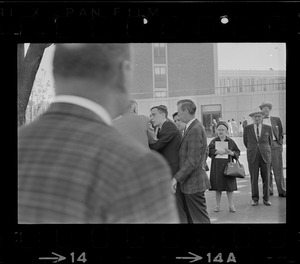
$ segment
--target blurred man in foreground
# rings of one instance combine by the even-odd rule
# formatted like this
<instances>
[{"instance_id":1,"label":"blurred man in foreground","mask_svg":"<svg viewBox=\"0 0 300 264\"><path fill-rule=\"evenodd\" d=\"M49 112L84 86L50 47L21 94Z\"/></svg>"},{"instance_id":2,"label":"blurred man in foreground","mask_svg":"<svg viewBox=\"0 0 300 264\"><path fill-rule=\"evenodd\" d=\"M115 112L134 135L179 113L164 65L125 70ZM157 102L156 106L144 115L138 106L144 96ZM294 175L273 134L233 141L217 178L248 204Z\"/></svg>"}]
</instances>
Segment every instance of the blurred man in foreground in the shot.
<instances>
[{"instance_id":1,"label":"blurred man in foreground","mask_svg":"<svg viewBox=\"0 0 300 264\"><path fill-rule=\"evenodd\" d=\"M159 155L152 153L134 140L121 134L113 127L111 120L124 113L129 102L128 98L131 76L130 51L130 45L126 44L57 44L53 61L53 71L56 87L56 97L49 109L34 122L21 128L18 133L18 223L163 223L178 222L178 217L175 200L169 188L171 173L166 162L162 160Z\"/></svg>"},{"instance_id":2,"label":"blurred man in foreground","mask_svg":"<svg viewBox=\"0 0 300 264\"><path fill-rule=\"evenodd\" d=\"M113 126L121 133L125 135L129 136L133 138L144 145L149 150L149 143L153 143L155 135L154 130L150 122L150 118L146 116L142 115L138 115L138 106L137 102L133 99L131 99L128 107L126 113L119 117L113 120Z\"/></svg>"}]
</instances>

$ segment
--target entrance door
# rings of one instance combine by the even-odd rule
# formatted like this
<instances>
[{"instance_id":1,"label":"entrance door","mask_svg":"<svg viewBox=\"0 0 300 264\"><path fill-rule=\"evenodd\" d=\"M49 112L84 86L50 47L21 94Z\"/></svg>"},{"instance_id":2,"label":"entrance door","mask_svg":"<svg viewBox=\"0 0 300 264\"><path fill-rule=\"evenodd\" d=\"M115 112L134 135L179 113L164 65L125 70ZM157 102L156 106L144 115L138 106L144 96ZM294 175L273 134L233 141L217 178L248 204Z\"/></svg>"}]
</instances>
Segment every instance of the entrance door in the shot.
<instances>
[{"instance_id":1,"label":"entrance door","mask_svg":"<svg viewBox=\"0 0 300 264\"><path fill-rule=\"evenodd\" d=\"M221 116L221 105L205 105L207 106L202 106L202 121L204 128L205 126L206 135L209 137L214 137L215 135L213 134L212 121L214 118L218 123L218 120Z\"/></svg>"},{"instance_id":2,"label":"entrance door","mask_svg":"<svg viewBox=\"0 0 300 264\"><path fill-rule=\"evenodd\" d=\"M211 113L203 113L202 116L202 122L205 129L205 131L207 136L211 136L212 134L212 130L211 126L212 122L212 117Z\"/></svg>"}]
</instances>

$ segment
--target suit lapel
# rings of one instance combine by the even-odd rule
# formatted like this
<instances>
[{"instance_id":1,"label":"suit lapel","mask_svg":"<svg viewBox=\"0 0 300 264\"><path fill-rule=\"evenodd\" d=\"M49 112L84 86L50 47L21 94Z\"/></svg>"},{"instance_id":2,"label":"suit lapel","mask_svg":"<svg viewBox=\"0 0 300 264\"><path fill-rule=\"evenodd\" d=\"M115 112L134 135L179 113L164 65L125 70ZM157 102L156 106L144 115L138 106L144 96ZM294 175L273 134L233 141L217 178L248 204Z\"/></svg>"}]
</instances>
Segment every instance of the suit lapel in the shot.
<instances>
[{"instance_id":1,"label":"suit lapel","mask_svg":"<svg viewBox=\"0 0 300 264\"><path fill-rule=\"evenodd\" d=\"M278 140L278 137L277 132L278 132L276 128L276 123L277 123L275 118L274 117L270 117L271 124L272 132L276 139Z\"/></svg>"},{"instance_id":2,"label":"suit lapel","mask_svg":"<svg viewBox=\"0 0 300 264\"><path fill-rule=\"evenodd\" d=\"M163 130L165 125L168 121L167 119L162 125L162 127L158 129L157 138L161 137L160 136L161 131Z\"/></svg>"},{"instance_id":3,"label":"suit lapel","mask_svg":"<svg viewBox=\"0 0 300 264\"><path fill-rule=\"evenodd\" d=\"M181 140L180 143L181 144L184 139L189 132L191 128L195 125L198 120L197 117L190 125L186 131L185 131L184 135Z\"/></svg>"},{"instance_id":4,"label":"suit lapel","mask_svg":"<svg viewBox=\"0 0 300 264\"><path fill-rule=\"evenodd\" d=\"M250 128L252 135L253 133L253 137L257 140L255 141L258 141L257 138L257 136L255 130L255 124L253 124L255 123L251 124L251 130Z\"/></svg>"}]
</instances>

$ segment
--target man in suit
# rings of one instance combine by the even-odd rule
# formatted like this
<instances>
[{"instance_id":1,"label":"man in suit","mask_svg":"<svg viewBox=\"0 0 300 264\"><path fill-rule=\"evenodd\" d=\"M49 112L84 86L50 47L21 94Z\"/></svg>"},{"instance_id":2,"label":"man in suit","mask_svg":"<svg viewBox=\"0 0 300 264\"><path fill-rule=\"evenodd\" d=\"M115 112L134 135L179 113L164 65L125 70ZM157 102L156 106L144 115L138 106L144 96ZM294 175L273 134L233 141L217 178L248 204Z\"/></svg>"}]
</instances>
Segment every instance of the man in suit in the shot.
<instances>
[{"instance_id":1,"label":"man in suit","mask_svg":"<svg viewBox=\"0 0 300 264\"><path fill-rule=\"evenodd\" d=\"M171 172L165 161L161 159L159 155L151 152L129 137L123 135L113 128L111 120L124 113L129 102L128 97L131 77L130 44L125 44L97 43L93 44L56 44L53 62L53 71L56 87L56 97L48 110L32 123L26 126L21 127L18 133L18 220L20 224L69 223L160 223L179 222L175 200L170 190L170 182Z\"/></svg>"},{"instance_id":2,"label":"man in suit","mask_svg":"<svg viewBox=\"0 0 300 264\"><path fill-rule=\"evenodd\" d=\"M184 130L186 126L186 124L182 122L178 116L178 112L176 112L172 115L173 117L174 123L175 123L182 133L182 137L183 136ZM205 160L205 170L208 171L209 171L209 168L206 161ZM206 160L207 160L209 150L207 146L206 156ZM216 122L214 118L213 120Z\"/></svg>"},{"instance_id":3,"label":"man in suit","mask_svg":"<svg viewBox=\"0 0 300 264\"><path fill-rule=\"evenodd\" d=\"M247 122L246 117L243 117L242 127L245 128L245 126L249 125L248 124L248 120Z\"/></svg>"},{"instance_id":4,"label":"man in suit","mask_svg":"<svg viewBox=\"0 0 300 264\"><path fill-rule=\"evenodd\" d=\"M210 188L210 182L207 174L205 170L205 165L207 144L207 140L204 127L201 123L195 116L196 106L192 100L185 99L177 102L178 116L182 122L186 123L185 131L180 143L179 155L180 161L179 166L179 170L175 175L172 181L172 187L176 192L180 189L184 195L189 213L191 217L192 223L211 223L207 212L205 195L205 191Z\"/></svg>"},{"instance_id":5,"label":"man in suit","mask_svg":"<svg viewBox=\"0 0 300 264\"><path fill-rule=\"evenodd\" d=\"M157 141L149 145L151 149L156 151L160 153L164 157L168 163L170 167L172 172L172 177L176 174L179 168L179 146L181 139L181 132L171 120L167 119L168 114L167 107L163 105L158 105L160 106L155 106L150 109L151 113L150 118L151 122L157 131ZM185 223L189 222L190 217L187 211L186 207L186 203L180 191L176 192L176 197L180 222L181 223Z\"/></svg>"},{"instance_id":6,"label":"man in suit","mask_svg":"<svg viewBox=\"0 0 300 264\"><path fill-rule=\"evenodd\" d=\"M167 108L164 106L153 106L151 110L150 120L154 127L158 128L157 139L154 143L150 143L150 148L157 151L163 155L167 161L171 169L173 175L178 171L179 161L179 144L181 140L181 134L177 127L172 121L167 119Z\"/></svg>"},{"instance_id":7,"label":"man in suit","mask_svg":"<svg viewBox=\"0 0 300 264\"><path fill-rule=\"evenodd\" d=\"M121 133L125 135L129 136L133 138L144 145L145 147L149 149L149 143L153 143L155 135L154 130L150 122L150 118L146 116L142 115L138 115L138 106L137 102L133 99L131 99L126 113L119 117L113 120L113 126Z\"/></svg>"},{"instance_id":8,"label":"man in suit","mask_svg":"<svg viewBox=\"0 0 300 264\"><path fill-rule=\"evenodd\" d=\"M272 109L272 103L263 103L258 107L263 111L265 115L263 121L264 124L271 126L272 135L271 158L270 182L270 195L273 195L273 182L272 171L273 169L276 184L279 196L280 197L286 197L286 188L283 171L283 161L282 157L283 147L282 149L283 141L283 129L281 121L279 117L270 116L270 112Z\"/></svg>"},{"instance_id":9,"label":"man in suit","mask_svg":"<svg viewBox=\"0 0 300 264\"><path fill-rule=\"evenodd\" d=\"M178 116L178 112L176 112L172 115L174 122L180 131L181 131L183 137L183 132L185 128L186 124L184 122L180 121L180 118Z\"/></svg>"},{"instance_id":10,"label":"man in suit","mask_svg":"<svg viewBox=\"0 0 300 264\"><path fill-rule=\"evenodd\" d=\"M247 149L247 158L249 169L250 176L251 180L252 202L251 201L252 206L257 206L259 199L259 194L258 183L259 169L261 174L263 185L263 201L265 205L269 206L272 204L269 200L269 178L271 158L271 152L272 136L271 127L262 123L264 112L255 112L248 115L253 118L254 123L246 126L244 129L243 140L245 145Z\"/></svg>"}]
</instances>

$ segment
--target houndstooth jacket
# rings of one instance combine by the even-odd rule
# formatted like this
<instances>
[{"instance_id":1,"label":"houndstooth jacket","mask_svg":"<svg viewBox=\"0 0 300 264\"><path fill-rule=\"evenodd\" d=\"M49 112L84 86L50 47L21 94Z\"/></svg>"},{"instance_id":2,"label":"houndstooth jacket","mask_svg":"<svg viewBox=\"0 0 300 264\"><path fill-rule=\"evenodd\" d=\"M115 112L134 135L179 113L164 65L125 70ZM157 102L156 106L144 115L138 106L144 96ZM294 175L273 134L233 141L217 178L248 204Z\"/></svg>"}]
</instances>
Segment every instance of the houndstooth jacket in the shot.
<instances>
[{"instance_id":1,"label":"houndstooth jacket","mask_svg":"<svg viewBox=\"0 0 300 264\"><path fill-rule=\"evenodd\" d=\"M178 216L173 194L171 192L170 183L171 173L167 164L161 157L132 139L121 134L114 128L104 123L102 119L93 112L80 106L66 103L53 103L47 111L32 123L19 129L18 134L18 219L19 223L32 223L36 224L49 223L163 223L178 222Z\"/></svg>"}]
</instances>

